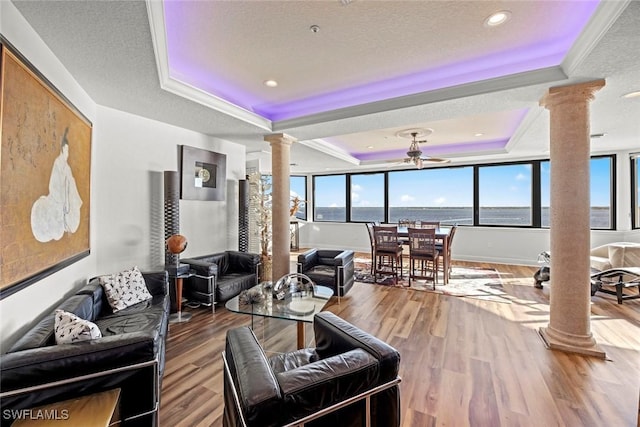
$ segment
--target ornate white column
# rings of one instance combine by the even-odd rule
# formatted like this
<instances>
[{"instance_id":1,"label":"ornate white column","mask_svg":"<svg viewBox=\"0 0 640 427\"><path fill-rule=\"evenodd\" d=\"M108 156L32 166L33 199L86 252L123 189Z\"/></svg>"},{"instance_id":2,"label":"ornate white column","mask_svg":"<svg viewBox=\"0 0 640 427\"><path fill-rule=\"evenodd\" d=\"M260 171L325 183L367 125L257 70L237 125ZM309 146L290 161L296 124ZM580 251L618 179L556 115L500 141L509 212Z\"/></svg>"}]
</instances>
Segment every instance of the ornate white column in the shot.
<instances>
[{"instance_id":1,"label":"ornate white column","mask_svg":"<svg viewBox=\"0 0 640 427\"><path fill-rule=\"evenodd\" d=\"M605 352L597 346L590 330L590 139L589 104L596 91L605 85L604 79L584 83L550 88L539 104L550 110L550 163L551 183L550 206L551 273L550 300L550 321L548 326L540 329L540 334L551 349L585 354L605 358Z\"/></svg>"},{"instance_id":2,"label":"ornate white column","mask_svg":"<svg viewBox=\"0 0 640 427\"><path fill-rule=\"evenodd\" d=\"M290 195L290 148L295 139L285 134L274 134L265 136L265 141L269 142L272 148L272 278L274 282L284 275L290 273L290 238L289 217Z\"/></svg>"}]
</instances>

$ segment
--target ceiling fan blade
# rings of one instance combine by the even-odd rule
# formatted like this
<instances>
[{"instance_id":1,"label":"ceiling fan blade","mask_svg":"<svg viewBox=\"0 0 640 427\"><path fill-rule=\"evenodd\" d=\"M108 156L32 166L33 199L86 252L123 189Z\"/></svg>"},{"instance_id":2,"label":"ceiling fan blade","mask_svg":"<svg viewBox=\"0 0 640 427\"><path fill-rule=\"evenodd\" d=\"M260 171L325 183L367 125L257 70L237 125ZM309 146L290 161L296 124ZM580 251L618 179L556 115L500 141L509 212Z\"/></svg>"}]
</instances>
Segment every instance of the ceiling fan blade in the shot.
<instances>
[{"instance_id":1,"label":"ceiling fan blade","mask_svg":"<svg viewBox=\"0 0 640 427\"><path fill-rule=\"evenodd\" d=\"M449 159L440 158L432 157L425 157L427 158L422 158L423 162L442 163L448 163L452 161Z\"/></svg>"},{"instance_id":2,"label":"ceiling fan blade","mask_svg":"<svg viewBox=\"0 0 640 427\"><path fill-rule=\"evenodd\" d=\"M405 163L409 163L411 159L407 158L397 158L395 159L389 159L384 161L384 163L398 163L400 164Z\"/></svg>"}]
</instances>

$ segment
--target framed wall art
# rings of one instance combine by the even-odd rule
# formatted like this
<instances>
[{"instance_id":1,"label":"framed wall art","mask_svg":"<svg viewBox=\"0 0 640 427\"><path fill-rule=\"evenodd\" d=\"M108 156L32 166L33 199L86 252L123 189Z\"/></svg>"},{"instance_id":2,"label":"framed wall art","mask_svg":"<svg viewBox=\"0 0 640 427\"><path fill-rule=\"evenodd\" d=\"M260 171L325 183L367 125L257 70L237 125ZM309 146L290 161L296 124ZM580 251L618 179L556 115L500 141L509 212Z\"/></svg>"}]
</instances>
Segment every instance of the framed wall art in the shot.
<instances>
[{"instance_id":1,"label":"framed wall art","mask_svg":"<svg viewBox=\"0 0 640 427\"><path fill-rule=\"evenodd\" d=\"M0 39L0 137L1 141L0 164L0 239L2 252L0 258L0 299L5 297L89 255L90 251L90 179L92 123L19 53L5 39Z\"/></svg>"},{"instance_id":2,"label":"framed wall art","mask_svg":"<svg viewBox=\"0 0 640 427\"><path fill-rule=\"evenodd\" d=\"M182 145L181 150L181 199L224 201L226 196L226 155L193 147Z\"/></svg>"}]
</instances>

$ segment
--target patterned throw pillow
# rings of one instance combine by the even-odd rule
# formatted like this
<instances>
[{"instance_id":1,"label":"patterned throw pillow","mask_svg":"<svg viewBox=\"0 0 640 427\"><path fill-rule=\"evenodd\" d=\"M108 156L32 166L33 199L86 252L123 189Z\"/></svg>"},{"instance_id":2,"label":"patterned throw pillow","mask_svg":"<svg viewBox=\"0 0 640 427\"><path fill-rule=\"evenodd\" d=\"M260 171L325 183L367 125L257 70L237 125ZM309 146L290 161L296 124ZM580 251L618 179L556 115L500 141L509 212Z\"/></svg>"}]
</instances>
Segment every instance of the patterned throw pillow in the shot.
<instances>
[{"instance_id":1,"label":"patterned throw pillow","mask_svg":"<svg viewBox=\"0 0 640 427\"><path fill-rule=\"evenodd\" d=\"M153 298L148 290L143 276L137 266L132 269L109 275L101 276L100 281L108 301L114 313L135 304Z\"/></svg>"},{"instance_id":2,"label":"patterned throw pillow","mask_svg":"<svg viewBox=\"0 0 640 427\"><path fill-rule=\"evenodd\" d=\"M72 313L61 310L55 310L54 330L55 338L57 344L64 344L90 340L102 337L102 334L97 325L87 320L85 320Z\"/></svg>"}]
</instances>

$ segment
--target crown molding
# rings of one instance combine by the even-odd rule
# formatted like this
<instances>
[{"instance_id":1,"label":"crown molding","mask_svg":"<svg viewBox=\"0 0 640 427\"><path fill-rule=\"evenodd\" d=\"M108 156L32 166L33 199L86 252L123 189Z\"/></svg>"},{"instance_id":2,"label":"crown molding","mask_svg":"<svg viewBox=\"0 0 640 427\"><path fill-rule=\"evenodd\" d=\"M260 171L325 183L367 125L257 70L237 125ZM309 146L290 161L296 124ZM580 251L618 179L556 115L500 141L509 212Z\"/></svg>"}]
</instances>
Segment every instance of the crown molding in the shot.
<instances>
[{"instance_id":1,"label":"crown molding","mask_svg":"<svg viewBox=\"0 0 640 427\"><path fill-rule=\"evenodd\" d=\"M170 77L170 69L169 65L163 2L155 0L146 0L148 14L160 86L163 90L213 109L271 132L272 128L272 122L259 115L231 103L223 99Z\"/></svg>"},{"instance_id":2,"label":"crown molding","mask_svg":"<svg viewBox=\"0 0 640 427\"><path fill-rule=\"evenodd\" d=\"M356 165L360 165L360 160L352 156L345 151L339 148L332 144L320 139L309 140L299 141L299 143L308 147L349 163Z\"/></svg>"},{"instance_id":3,"label":"crown molding","mask_svg":"<svg viewBox=\"0 0 640 427\"><path fill-rule=\"evenodd\" d=\"M601 1L598 6L596 11L593 16L570 49L565 58L561 64L562 68L567 75L571 76L575 70L587 57L629 4L632 0L618 0L616 1Z\"/></svg>"}]
</instances>

